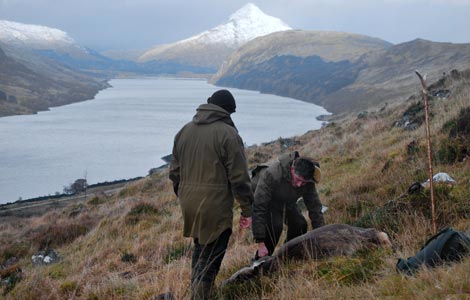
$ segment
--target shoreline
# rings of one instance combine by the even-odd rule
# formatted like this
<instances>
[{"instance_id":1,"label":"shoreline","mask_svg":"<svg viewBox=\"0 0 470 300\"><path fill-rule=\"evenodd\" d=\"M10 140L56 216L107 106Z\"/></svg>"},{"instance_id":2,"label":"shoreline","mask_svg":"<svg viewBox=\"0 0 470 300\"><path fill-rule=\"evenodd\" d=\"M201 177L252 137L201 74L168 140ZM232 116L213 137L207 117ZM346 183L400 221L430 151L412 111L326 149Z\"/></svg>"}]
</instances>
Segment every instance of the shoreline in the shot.
<instances>
[{"instance_id":1,"label":"shoreline","mask_svg":"<svg viewBox=\"0 0 470 300\"><path fill-rule=\"evenodd\" d=\"M52 108L59 107L81 102L94 100L97 94L102 91L112 87L109 83L110 79L105 80L97 83L98 86L94 88L90 87L92 90L90 91L83 97L73 99L73 97L63 97L64 100L57 103L49 103L53 105L50 105L43 103L33 107L31 103L27 103L20 105L10 105L11 107L4 106L2 111L0 109L0 118L19 116L28 115L35 115L40 112L44 112L48 111ZM51 97L49 96L42 96L42 102Z\"/></svg>"},{"instance_id":2,"label":"shoreline","mask_svg":"<svg viewBox=\"0 0 470 300\"><path fill-rule=\"evenodd\" d=\"M192 74L185 74L177 75L179 74L165 75L159 75L151 76L153 75L125 74L118 74L115 76L107 78L103 81L98 83L102 85L86 97L86 99L71 100L58 104L40 108L35 108L25 107L25 109L19 110L19 108L11 111L2 112L0 109L0 119L8 117L31 115L35 115L41 112L45 112L49 111L53 108L60 107L76 103L95 100L96 96L101 92L105 90L113 87L110 83L111 80L116 79L143 79L162 78L166 78L178 80L182 80L184 79L205 81L207 84L210 77L208 74L201 74L199 75L190 73Z\"/></svg>"},{"instance_id":3,"label":"shoreline","mask_svg":"<svg viewBox=\"0 0 470 300\"><path fill-rule=\"evenodd\" d=\"M160 172L168 167L171 161L172 155L171 153L160 158L162 160L166 163L155 168L151 168L146 176L141 176L125 179L119 179L111 181L107 181L95 183L87 186L87 190L96 188L101 187L112 187L116 185L125 184L142 179L146 177ZM56 195L47 195L41 196L4 203L0 203L0 217L2 210L8 209L7 206L29 204L35 202L51 200L55 200L72 197L76 194L68 194L63 193Z\"/></svg>"},{"instance_id":4,"label":"shoreline","mask_svg":"<svg viewBox=\"0 0 470 300\"><path fill-rule=\"evenodd\" d=\"M46 112L53 108L60 107L76 103L95 100L96 96L101 92L105 90L113 87L109 82L115 79L152 79L157 78L180 80L190 80L205 81L206 83L218 88L233 89L237 89L257 92L261 94L270 95L294 100L322 107L330 114L321 115L315 118L320 121L327 121L327 119L333 117L335 113L328 111L325 107L318 103L299 98L264 91L245 89L239 87L231 86L228 87L216 85L214 83L210 83L210 74L197 74L191 73L189 74L180 74L156 75L122 74L117 74L116 76L108 78L101 82L101 87L95 91L93 96L91 98L76 100L39 109L34 109L28 112L18 113L10 113L2 115L0 111L0 118L28 115L35 115L41 112Z\"/></svg>"},{"instance_id":5,"label":"shoreline","mask_svg":"<svg viewBox=\"0 0 470 300\"><path fill-rule=\"evenodd\" d=\"M72 197L78 194L68 194L63 193L56 195L47 195L30 198L26 199L18 200L11 202L0 204L0 214L3 210L8 209L8 206L17 206L26 205L37 202L44 201L53 200L57 200ZM112 181L107 181L95 183L87 186L87 190L102 187L110 187L121 184L124 184L139 180L146 177L138 176L140 177L136 177L127 179L120 179Z\"/></svg>"}]
</instances>

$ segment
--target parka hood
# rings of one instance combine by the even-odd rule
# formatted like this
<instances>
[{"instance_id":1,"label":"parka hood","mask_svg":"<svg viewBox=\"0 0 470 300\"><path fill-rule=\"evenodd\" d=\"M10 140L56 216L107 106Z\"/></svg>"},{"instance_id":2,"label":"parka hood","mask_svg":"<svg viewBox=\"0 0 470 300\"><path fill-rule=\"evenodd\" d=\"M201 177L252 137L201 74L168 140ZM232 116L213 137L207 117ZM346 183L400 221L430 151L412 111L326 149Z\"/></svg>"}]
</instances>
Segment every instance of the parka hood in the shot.
<instances>
[{"instance_id":1,"label":"parka hood","mask_svg":"<svg viewBox=\"0 0 470 300\"><path fill-rule=\"evenodd\" d=\"M217 105L213 104L201 104L197 109L197 113L193 116L192 122L198 125L207 124L213 123L217 121L221 121L235 128L235 126L231 118L229 113L225 110Z\"/></svg>"},{"instance_id":2,"label":"parka hood","mask_svg":"<svg viewBox=\"0 0 470 300\"><path fill-rule=\"evenodd\" d=\"M279 158L283 176L287 181L291 181L291 177L290 168L292 164L293 161L298 157L299 157L299 153L297 151L293 151L295 152L282 154Z\"/></svg>"}]
</instances>

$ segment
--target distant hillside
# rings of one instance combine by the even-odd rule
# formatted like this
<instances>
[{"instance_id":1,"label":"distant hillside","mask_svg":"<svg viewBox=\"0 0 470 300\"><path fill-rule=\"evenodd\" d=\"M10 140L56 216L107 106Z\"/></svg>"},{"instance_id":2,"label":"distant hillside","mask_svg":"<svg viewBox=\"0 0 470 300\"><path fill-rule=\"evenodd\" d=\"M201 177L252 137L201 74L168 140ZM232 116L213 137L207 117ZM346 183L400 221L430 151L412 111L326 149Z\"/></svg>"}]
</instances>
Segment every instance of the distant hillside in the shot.
<instances>
[{"instance_id":1,"label":"distant hillside","mask_svg":"<svg viewBox=\"0 0 470 300\"><path fill-rule=\"evenodd\" d=\"M290 31L277 32L257 38L241 47L232 55L227 60L220 69L218 73L214 78L234 70L237 63L260 63L270 59L276 56L289 55L301 57L318 56L324 60L330 62L338 62L343 60L356 61L365 53L375 50L383 50L393 45L383 40L362 35L349 33L328 31L316 31L288 30Z\"/></svg>"},{"instance_id":2,"label":"distant hillside","mask_svg":"<svg viewBox=\"0 0 470 300\"><path fill-rule=\"evenodd\" d=\"M109 59L105 58L97 53L80 45L71 37L65 32L59 29L39 25L14 22L4 20L0 20L0 43L8 53L12 57L19 60L31 60L29 53L37 54L51 58L61 63L71 67L75 67L79 64L81 69L92 69L96 66L102 68L107 66L102 63L105 61L109 64ZM35 55L33 59L38 58Z\"/></svg>"},{"instance_id":3,"label":"distant hillside","mask_svg":"<svg viewBox=\"0 0 470 300\"><path fill-rule=\"evenodd\" d=\"M115 49L117 50L107 50L99 52L102 54L102 55L115 60L122 60L137 61L138 58L144 53L145 53L145 50L141 49L125 50L119 50Z\"/></svg>"},{"instance_id":4,"label":"distant hillside","mask_svg":"<svg viewBox=\"0 0 470 300\"><path fill-rule=\"evenodd\" d=\"M211 80L215 85L248 89L290 97L321 105L330 111L336 113L366 109L372 105L378 105L388 100L406 96L415 90L417 82L413 77L415 68L426 74L430 80L437 80L445 72L449 72L453 69L464 69L470 67L470 44L437 43L420 39L394 46L382 40L359 35L331 32L285 31L258 38L242 47L229 58Z\"/></svg>"},{"instance_id":5,"label":"distant hillside","mask_svg":"<svg viewBox=\"0 0 470 300\"><path fill-rule=\"evenodd\" d=\"M46 110L50 107L63 105L79 101L83 101L89 99L93 99L98 91L108 86L105 82L84 74L65 67L49 59L39 56L27 51L16 53L17 56L24 57L25 60L16 59L11 56L0 47L0 68L1 72L0 81L0 116L35 113L36 111Z\"/></svg>"},{"instance_id":6,"label":"distant hillside","mask_svg":"<svg viewBox=\"0 0 470 300\"><path fill-rule=\"evenodd\" d=\"M0 116L35 113L52 107L95 98L94 97L98 91L109 86L105 81L110 73L111 65L117 66L114 61L78 44L65 32L60 29L37 25L20 23L0 20L0 68L1 72L0 81Z\"/></svg>"},{"instance_id":7,"label":"distant hillside","mask_svg":"<svg viewBox=\"0 0 470 300\"><path fill-rule=\"evenodd\" d=\"M229 86L260 91L264 93L271 93L312 102L320 103L320 99L354 82L364 67L364 63L360 58L365 54L373 51L384 50L393 45L385 41L367 36L340 32L292 30L288 31L275 33L256 39L242 47L226 60L216 75L211 78L211 83L222 86Z\"/></svg>"},{"instance_id":8,"label":"distant hillside","mask_svg":"<svg viewBox=\"0 0 470 300\"><path fill-rule=\"evenodd\" d=\"M453 69L462 70L470 68L470 44L439 43L420 39L412 41L396 45L385 50L365 55L363 61L365 67L359 74L355 82L343 89L331 94L323 100L324 104L329 106L334 111L343 109L366 108L370 105L376 105L392 99L400 98L404 100L412 93L420 88L414 71L419 70L422 74L426 74L429 82L435 81L443 77L444 73L449 74Z\"/></svg>"}]
</instances>

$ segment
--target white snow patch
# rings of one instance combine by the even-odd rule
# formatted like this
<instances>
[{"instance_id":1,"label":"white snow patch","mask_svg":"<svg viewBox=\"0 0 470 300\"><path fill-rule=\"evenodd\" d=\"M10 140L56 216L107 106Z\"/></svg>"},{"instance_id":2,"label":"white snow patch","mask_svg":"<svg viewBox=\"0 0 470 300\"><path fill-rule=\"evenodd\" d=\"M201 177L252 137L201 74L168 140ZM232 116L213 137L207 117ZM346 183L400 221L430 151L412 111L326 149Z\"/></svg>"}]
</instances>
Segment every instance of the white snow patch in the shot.
<instances>
[{"instance_id":1,"label":"white snow patch","mask_svg":"<svg viewBox=\"0 0 470 300\"><path fill-rule=\"evenodd\" d=\"M58 29L44 26L19 23L4 20L0 20L0 41L8 43L22 43L32 45L48 45L55 46L59 45L66 46L73 46L78 47L74 40L63 31Z\"/></svg>"}]
</instances>

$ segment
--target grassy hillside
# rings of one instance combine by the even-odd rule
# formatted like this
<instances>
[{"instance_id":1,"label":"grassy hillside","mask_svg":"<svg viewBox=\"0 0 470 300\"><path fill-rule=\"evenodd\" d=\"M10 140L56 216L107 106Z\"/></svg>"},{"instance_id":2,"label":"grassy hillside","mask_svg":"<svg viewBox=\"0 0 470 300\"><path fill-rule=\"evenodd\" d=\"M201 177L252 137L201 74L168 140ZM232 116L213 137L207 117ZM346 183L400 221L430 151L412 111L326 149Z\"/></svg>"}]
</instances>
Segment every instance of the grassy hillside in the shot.
<instances>
[{"instance_id":1,"label":"grassy hillside","mask_svg":"<svg viewBox=\"0 0 470 300\"><path fill-rule=\"evenodd\" d=\"M395 273L396 258L414 255L431 234L429 190L408 196L407 189L412 183L425 181L427 177L425 129L422 124L412 131L399 126L404 116L412 115L411 122L421 121L420 97L417 93L406 102L361 114L336 116L323 128L294 137L296 143L286 143L282 140L246 149L250 167L278 157L281 152L296 150L318 159L322 165L323 180L318 187L321 200L329 209L325 215L326 223L346 223L374 227L388 232L394 245L393 250L372 250L351 258L339 257L318 261L288 263L281 272L220 291L220 299L464 299L470 297L470 258L458 264L422 271L415 277L409 278ZM1 294L4 299L153 299L161 293L172 292L177 299L187 299L189 295L191 240L182 237L182 219L179 205L165 171L129 185L117 195L94 197L86 202L50 212L43 216L25 219L11 217L0 219L0 264L15 256L18 260L0 271L2 279ZM458 182L454 187L436 186L438 228L450 225L459 230L467 230L470 225L470 165L468 160L470 151L470 77L461 76L443 80L436 85L451 91L449 98L432 97L431 122L435 172L447 172ZM249 265L256 248L249 231L235 228L217 282L227 278L241 267ZM54 248L62 258L60 262L49 266L31 267L31 254L46 248ZM234 221L238 222L239 210L237 206ZM416 92L420 88L416 78Z\"/></svg>"},{"instance_id":2,"label":"grassy hillside","mask_svg":"<svg viewBox=\"0 0 470 300\"><path fill-rule=\"evenodd\" d=\"M37 55L33 53L29 53L25 50L15 58L11 53L7 53L0 48L0 68L1 72L0 81L0 117L18 114L29 114L49 109L48 108L86 100L94 98L98 91L110 86L103 79L98 79L80 71L71 69L50 59ZM22 61L17 58L21 56L27 57ZM20 52L20 49L14 49Z\"/></svg>"},{"instance_id":3,"label":"grassy hillside","mask_svg":"<svg viewBox=\"0 0 470 300\"><path fill-rule=\"evenodd\" d=\"M442 75L454 69L465 69L470 67L470 44L439 43L420 39L399 44L380 51L372 52L365 55L362 60L363 67L354 83L329 95L322 100L322 104L329 106L334 111L348 111L352 109L363 109L386 102L391 98L399 98L406 99L414 90L415 69L418 69L422 74L426 74L428 81L432 82L440 79Z\"/></svg>"}]
</instances>

